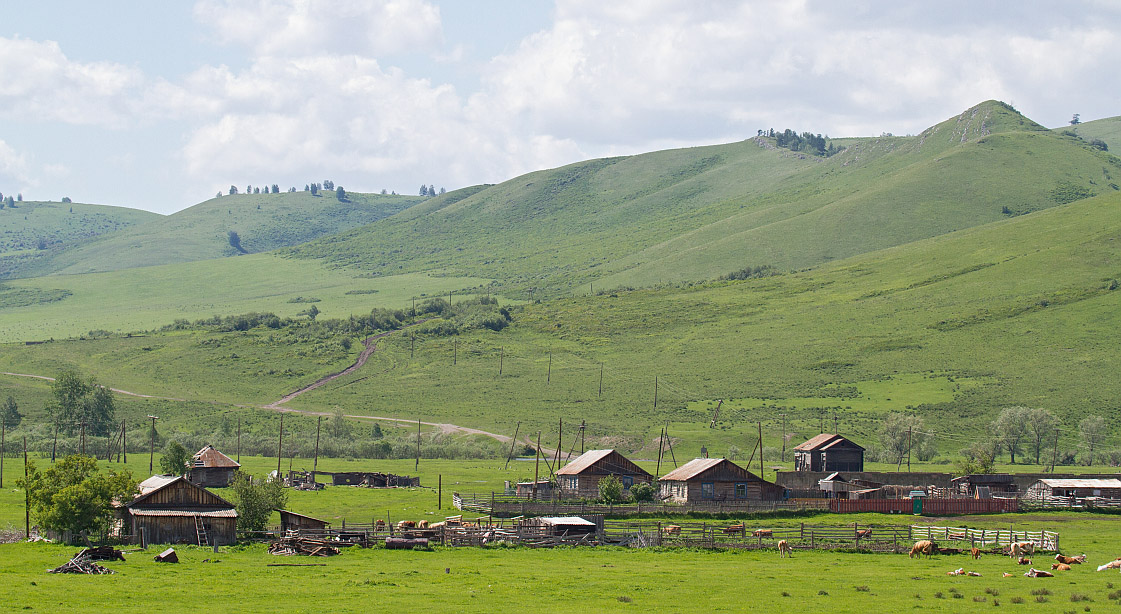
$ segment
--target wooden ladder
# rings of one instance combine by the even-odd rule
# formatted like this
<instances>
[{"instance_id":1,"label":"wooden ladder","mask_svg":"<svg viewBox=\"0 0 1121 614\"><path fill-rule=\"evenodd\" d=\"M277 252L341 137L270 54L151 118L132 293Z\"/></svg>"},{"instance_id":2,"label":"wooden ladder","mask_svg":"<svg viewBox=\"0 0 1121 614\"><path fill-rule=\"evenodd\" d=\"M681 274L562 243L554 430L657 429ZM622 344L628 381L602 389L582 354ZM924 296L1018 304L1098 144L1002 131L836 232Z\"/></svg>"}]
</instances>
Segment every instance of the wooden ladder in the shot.
<instances>
[{"instance_id":1,"label":"wooden ladder","mask_svg":"<svg viewBox=\"0 0 1121 614\"><path fill-rule=\"evenodd\" d=\"M209 541L205 523L200 515L195 515L195 522L197 542L199 546L209 546Z\"/></svg>"}]
</instances>

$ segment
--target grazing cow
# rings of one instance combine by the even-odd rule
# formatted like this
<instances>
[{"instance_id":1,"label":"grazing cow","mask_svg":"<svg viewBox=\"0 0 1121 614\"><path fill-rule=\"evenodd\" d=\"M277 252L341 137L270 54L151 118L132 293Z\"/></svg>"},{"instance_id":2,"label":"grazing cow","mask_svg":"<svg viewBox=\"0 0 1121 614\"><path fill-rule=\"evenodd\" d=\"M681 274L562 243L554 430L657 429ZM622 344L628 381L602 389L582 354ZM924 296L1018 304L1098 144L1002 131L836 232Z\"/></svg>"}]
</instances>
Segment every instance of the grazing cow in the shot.
<instances>
[{"instance_id":1,"label":"grazing cow","mask_svg":"<svg viewBox=\"0 0 1121 614\"><path fill-rule=\"evenodd\" d=\"M1031 568L1029 571L1024 573L1025 576L1030 577L1054 577L1054 574L1048 571L1038 570Z\"/></svg>"},{"instance_id":2,"label":"grazing cow","mask_svg":"<svg viewBox=\"0 0 1121 614\"><path fill-rule=\"evenodd\" d=\"M378 519L376 522L376 529L379 530L384 530L386 527L386 523L384 519Z\"/></svg>"},{"instance_id":3,"label":"grazing cow","mask_svg":"<svg viewBox=\"0 0 1121 614\"><path fill-rule=\"evenodd\" d=\"M411 520L402 520L397 523L397 528L400 532L400 530L408 529L412 529L416 527L416 522Z\"/></svg>"},{"instance_id":4,"label":"grazing cow","mask_svg":"<svg viewBox=\"0 0 1121 614\"><path fill-rule=\"evenodd\" d=\"M980 558L981 554L981 550L975 546L970 549L970 555L972 559L976 560Z\"/></svg>"},{"instance_id":5,"label":"grazing cow","mask_svg":"<svg viewBox=\"0 0 1121 614\"><path fill-rule=\"evenodd\" d=\"M427 520L419 520L417 524L417 528L422 529L427 529L429 524Z\"/></svg>"},{"instance_id":6,"label":"grazing cow","mask_svg":"<svg viewBox=\"0 0 1121 614\"><path fill-rule=\"evenodd\" d=\"M662 527L662 533L664 536L681 535L681 526L677 525L667 525Z\"/></svg>"},{"instance_id":7,"label":"grazing cow","mask_svg":"<svg viewBox=\"0 0 1121 614\"><path fill-rule=\"evenodd\" d=\"M1097 571L1101 571L1109 569L1121 569L1121 558L1119 558L1097 567Z\"/></svg>"},{"instance_id":8,"label":"grazing cow","mask_svg":"<svg viewBox=\"0 0 1121 614\"><path fill-rule=\"evenodd\" d=\"M1019 557L1016 562L1020 565L1030 565L1032 564L1032 560L1028 558L1024 557Z\"/></svg>"},{"instance_id":9,"label":"grazing cow","mask_svg":"<svg viewBox=\"0 0 1121 614\"><path fill-rule=\"evenodd\" d=\"M1072 564L1079 564L1084 563L1086 555L1070 556L1065 556L1060 554L1056 554L1055 560L1061 563L1069 565Z\"/></svg>"},{"instance_id":10,"label":"grazing cow","mask_svg":"<svg viewBox=\"0 0 1121 614\"><path fill-rule=\"evenodd\" d=\"M742 533L744 530L744 524L737 524L726 527L722 529L723 533L729 535Z\"/></svg>"},{"instance_id":11,"label":"grazing cow","mask_svg":"<svg viewBox=\"0 0 1121 614\"><path fill-rule=\"evenodd\" d=\"M928 540L920 540L914 544L909 554L909 558L913 558L917 554L922 555L931 556L938 551L937 545L932 541Z\"/></svg>"},{"instance_id":12,"label":"grazing cow","mask_svg":"<svg viewBox=\"0 0 1121 614\"><path fill-rule=\"evenodd\" d=\"M948 538L952 540L963 540L967 537L965 533L952 533L950 534L949 534Z\"/></svg>"},{"instance_id":13,"label":"grazing cow","mask_svg":"<svg viewBox=\"0 0 1121 614\"><path fill-rule=\"evenodd\" d=\"M780 556L780 558L784 558L792 555L792 549L790 545L784 538L783 540L779 540L777 544Z\"/></svg>"},{"instance_id":14,"label":"grazing cow","mask_svg":"<svg viewBox=\"0 0 1121 614\"><path fill-rule=\"evenodd\" d=\"M1052 570L1063 571L1067 571L1071 570L1071 566L1069 564L1059 563L1053 563L1051 566Z\"/></svg>"},{"instance_id":15,"label":"grazing cow","mask_svg":"<svg viewBox=\"0 0 1121 614\"><path fill-rule=\"evenodd\" d=\"M872 536L872 529L867 529L865 530L857 530L855 535L857 539L863 539L868 538Z\"/></svg>"},{"instance_id":16,"label":"grazing cow","mask_svg":"<svg viewBox=\"0 0 1121 614\"><path fill-rule=\"evenodd\" d=\"M1015 542L1009 545L1010 558L1015 558L1034 555L1034 542Z\"/></svg>"},{"instance_id":17,"label":"grazing cow","mask_svg":"<svg viewBox=\"0 0 1121 614\"><path fill-rule=\"evenodd\" d=\"M752 532L752 536L757 538L762 537L772 537L773 533L771 529L757 529Z\"/></svg>"}]
</instances>

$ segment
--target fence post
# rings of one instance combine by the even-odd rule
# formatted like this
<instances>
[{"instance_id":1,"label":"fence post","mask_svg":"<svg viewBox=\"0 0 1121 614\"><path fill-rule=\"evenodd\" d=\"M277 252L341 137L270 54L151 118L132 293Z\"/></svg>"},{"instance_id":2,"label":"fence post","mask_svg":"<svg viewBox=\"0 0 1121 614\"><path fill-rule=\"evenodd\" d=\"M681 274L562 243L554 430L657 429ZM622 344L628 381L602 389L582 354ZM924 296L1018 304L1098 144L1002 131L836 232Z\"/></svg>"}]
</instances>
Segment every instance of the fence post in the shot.
<instances>
[{"instance_id":1,"label":"fence post","mask_svg":"<svg viewBox=\"0 0 1121 614\"><path fill-rule=\"evenodd\" d=\"M800 526L800 534L799 539L800 541L804 541L805 533L805 523L801 521Z\"/></svg>"},{"instance_id":2,"label":"fence post","mask_svg":"<svg viewBox=\"0 0 1121 614\"><path fill-rule=\"evenodd\" d=\"M812 529L811 528L810 537L811 545L811 549L815 549L815 539L814 534Z\"/></svg>"}]
</instances>

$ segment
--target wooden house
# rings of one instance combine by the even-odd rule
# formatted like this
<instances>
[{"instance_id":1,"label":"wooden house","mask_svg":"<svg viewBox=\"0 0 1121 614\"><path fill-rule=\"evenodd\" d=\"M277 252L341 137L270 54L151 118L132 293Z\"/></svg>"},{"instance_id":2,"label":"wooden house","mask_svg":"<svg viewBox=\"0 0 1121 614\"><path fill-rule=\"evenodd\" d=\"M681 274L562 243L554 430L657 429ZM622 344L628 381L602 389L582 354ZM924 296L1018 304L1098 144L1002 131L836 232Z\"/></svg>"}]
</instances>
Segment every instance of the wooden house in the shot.
<instances>
[{"instance_id":1,"label":"wooden house","mask_svg":"<svg viewBox=\"0 0 1121 614\"><path fill-rule=\"evenodd\" d=\"M217 450L208 444L196 453L189 462L187 476L188 480L195 485L203 487L228 487L232 482L235 474L241 466L237 462Z\"/></svg>"},{"instance_id":2,"label":"wooden house","mask_svg":"<svg viewBox=\"0 0 1121 614\"><path fill-rule=\"evenodd\" d=\"M660 480L660 499L683 503L713 501L782 500L785 490L782 486L766 481L726 459L699 458L692 460L664 476Z\"/></svg>"},{"instance_id":3,"label":"wooden house","mask_svg":"<svg viewBox=\"0 0 1121 614\"><path fill-rule=\"evenodd\" d=\"M138 540L142 534L147 543L191 543L199 545L222 545L235 543L237 513L233 504L180 476L153 476L140 483L138 496L121 508L123 525Z\"/></svg>"},{"instance_id":4,"label":"wooden house","mask_svg":"<svg viewBox=\"0 0 1121 614\"><path fill-rule=\"evenodd\" d=\"M515 488L516 496L523 498L533 498L536 493L536 499L552 499L554 491L552 480L537 480L535 490L533 481L518 482Z\"/></svg>"},{"instance_id":5,"label":"wooden house","mask_svg":"<svg viewBox=\"0 0 1121 614\"><path fill-rule=\"evenodd\" d=\"M1055 479L1042 479L1038 480L1028 488L1024 495L1024 499L1034 501L1044 501L1057 498L1078 499L1092 498L1121 499L1121 480L1117 479L1059 478Z\"/></svg>"},{"instance_id":6,"label":"wooden house","mask_svg":"<svg viewBox=\"0 0 1121 614\"><path fill-rule=\"evenodd\" d=\"M276 510L280 513L281 531L294 530L302 530L316 532L324 531L330 526L330 522L308 516L285 510Z\"/></svg>"},{"instance_id":7,"label":"wooden house","mask_svg":"<svg viewBox=\"0 0 1121 614\"><path fill-rule=\"evenodd\" d=\"M625 493L635 484L642 483L651 484L655 477L613 449L588 451L573 460L556 472L561 498L599 498L599 482L609 476L614 476L621 481Z\"/></svg>"},{"instance_id":8,"label":"wooden house","mask_svg":"<svg viewBox=\"0 0 1121 614\"><path fill-rule=\"evenodd\" d=\"M863 472L864 448L839 435L823 433L810 439L794 448L795 464L795 471L832 472L838 471L849 472Z\"/></svg>"},{"instance_id":9,"label":"wooden house","mask_svg":"<svg viewBox=\"0 0 1121 614\"><path fill-rule=\"evenodd\" d=\"M1011 474L974 474L952 478L950 490L953 496L973 498L1012 497L1018 496L1019 489Z\"/></svg>"}]
</instances>

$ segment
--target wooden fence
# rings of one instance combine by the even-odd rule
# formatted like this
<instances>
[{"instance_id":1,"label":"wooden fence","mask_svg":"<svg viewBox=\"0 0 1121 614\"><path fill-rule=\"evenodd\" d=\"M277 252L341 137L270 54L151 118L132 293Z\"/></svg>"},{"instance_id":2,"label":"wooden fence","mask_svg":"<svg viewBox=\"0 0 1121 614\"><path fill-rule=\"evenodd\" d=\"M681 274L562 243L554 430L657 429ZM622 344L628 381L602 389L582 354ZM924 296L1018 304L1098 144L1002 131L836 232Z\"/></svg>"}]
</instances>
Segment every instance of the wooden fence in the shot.
<instances>
[{"instance_id":1,"label":"wooden fence","mask_svg":"<svg viewBox=\"0 0 1121 614\"><path fill-rule=\"evenodd\" d=\"M922 514L928 515L973 514L1015 512L1019 510L1019 500L999 498L987 499L939 499L927 498L923 500ZM829 510L836 513L881 512L879 513L913 513L913 499L868 499L852 500L830 499Z\"/></svg>"},{"instance_id":2,"label":"wooden fence","mask_svg":"<svg viewBox=\"0 0 1121 614\"><path fill-rule=\"evenodd\" d=\"M1022 508L1031 509L1081 509L1086 510L1098 508L1114 509L1121 508L1121 499L1108 499L1091 497L1085 498L1054 496L1047 496L1042 499L1035 499L1021 498L1020 503Z\"/></svg>"},{"instance_id":3,"label":"wooden fence","mask_svg":"<svg viewBox=\"0 0 1121 614\"><path fill-rule=\"evenodd\" d=\"M1020 531L1012 529L975 529L958 527L911 526L911 534L916 539L930 539L941 544L958 544L964 547L977 547L982 548L1007 546L1014 542L1032 542L1038 550L1059 551L1059 533L1044 530L1036 531Z\"/></svg>"},{"instance_id":4,"label":"wooden fence","mask_svg":"<svg viewBox=\"0 0 1121 614\"><path fill-rule=\"evenodd\" d=\"M822 499L775 501L705 501L682 504L659 502L650 502L619 504L607 504L554 500L533 500L502 495L453 493L453 505L459 510L502 517L552 515L596 515L623 516L649 514L682 515L692 512L740 514L764 513L781 511L828 510L828 500Z\"/></svg>"}]
</instances>

